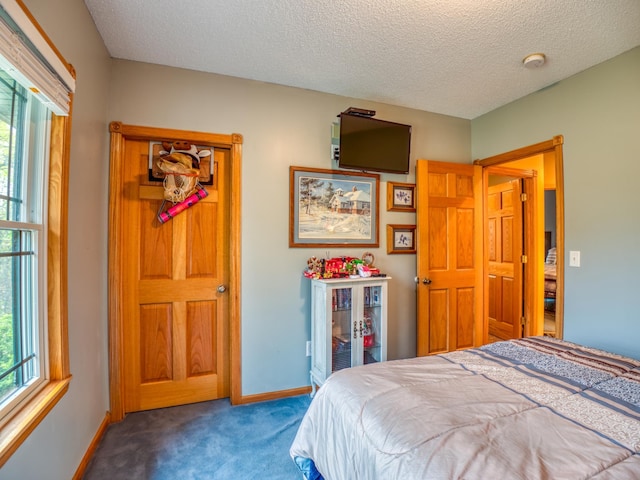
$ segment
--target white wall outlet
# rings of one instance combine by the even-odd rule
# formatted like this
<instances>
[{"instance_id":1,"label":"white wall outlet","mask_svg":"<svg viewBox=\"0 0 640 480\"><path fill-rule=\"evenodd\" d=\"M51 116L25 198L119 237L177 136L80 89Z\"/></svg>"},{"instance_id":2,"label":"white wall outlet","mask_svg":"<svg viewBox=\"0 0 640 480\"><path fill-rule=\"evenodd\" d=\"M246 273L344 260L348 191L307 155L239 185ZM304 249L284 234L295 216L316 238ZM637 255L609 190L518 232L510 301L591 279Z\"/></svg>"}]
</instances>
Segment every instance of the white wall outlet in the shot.
<instances>
[{"instance_id":1,"label":"white wall outlet","mask_svg":"<svg viewBox=\"0 0 640 480\"><path fill-rule=\"evenodd\" d=\"M570 251L569 254L569 266L576 267L580 267L580 251Z\"/></svg>"},{"instance_id":2,"label":"white wall outlet","mask_svg":"<svg viewBox=\"0 0 640 480\"><path fill-rule=\"evenodd\" d=\"M311 356L311 341L307 341L306 344L306 356L309 357Z\"/></svg>"}]
</instances>

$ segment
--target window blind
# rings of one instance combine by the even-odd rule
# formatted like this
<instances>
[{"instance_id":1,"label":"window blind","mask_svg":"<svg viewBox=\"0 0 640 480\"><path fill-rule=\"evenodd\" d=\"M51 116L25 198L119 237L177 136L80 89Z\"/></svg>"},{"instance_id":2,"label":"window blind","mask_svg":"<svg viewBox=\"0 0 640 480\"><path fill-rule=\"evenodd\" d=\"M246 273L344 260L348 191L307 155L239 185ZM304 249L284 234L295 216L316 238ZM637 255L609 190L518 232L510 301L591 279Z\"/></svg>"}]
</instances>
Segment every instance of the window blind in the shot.
<instances>
[{"instance_id":1,"label":"window blind","mask_svg":"<svg viewBox=\"0 0 640 480\"><path fill-rule=\"evenodd\" d=\"M68 115L70 108L70 95L75 89L75 80L46 39L35 26L19 4L14 0L0 0L0 66L25 87L31 91L40 101L58 115Z\"/></svg>"}]
</instances>

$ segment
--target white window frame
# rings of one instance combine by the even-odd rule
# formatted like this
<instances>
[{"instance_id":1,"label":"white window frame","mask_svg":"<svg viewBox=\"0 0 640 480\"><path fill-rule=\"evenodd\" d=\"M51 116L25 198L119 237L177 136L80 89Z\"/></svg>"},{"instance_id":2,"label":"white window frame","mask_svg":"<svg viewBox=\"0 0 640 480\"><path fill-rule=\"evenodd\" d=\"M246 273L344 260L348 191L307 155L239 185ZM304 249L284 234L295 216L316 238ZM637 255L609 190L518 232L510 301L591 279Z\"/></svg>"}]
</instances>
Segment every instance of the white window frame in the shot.
<instances>
[{"instance_id":1,"label":"white window frame","mask_svg":"<svg viewBox=\"0 0 640 480\"><path fill-rule=\"evenodd\" d=\"M70 384L67 309L67 208L72 100L75 87L75 70L66 61L20 0L0 0L0 8L11 17L13 32L5 21L0 21L0 38L11 41L0 41L0 54L4 68L14 68L26 86L53 110L50 123L49 168L49 177L43 193L49 194L43 220L46 227L40 236L46 243L43 251L46 274L41 275L41 281L47 283L41 292L38 305L46 308L45 322L47 331L43 347L47 354L48 367L43 376L47 379L41 389L15 406L0 427L0 468L28 437L68 390Z\"/></svg>"},{"instance_id":2,"label":"white window frame","mask_svg":"<svg viewBox=\"0 0 640 480\"><path fill-rule=\"evenodd\" d=\"M20 162L24 172L21 179L22 184L19 190L25 192L20 221L0 220L0 229L29 233L34 253L28 278L21 277L22 283L19 289L31 293L21 300L21 312L27 312L25 316L36 332L37 376L18 389L0 403L0 428L10 419L13 411L36 396L49 380L48 370L48 346L46 341L48 330L46 319L48 308L46 300L47 282L47 268L46 215L48 200L48 162L49 156L51 123L48 117L50 112L45 104L34 111L33 102L40 102L31 96L23 107L29 112L22 117L23 125L17 126L23 130L23 144L20 150L24 158L16 160L14 167ZM37 125L36 131L30 130L30 125ZM22 341L26 340L28 336L23 334ZM39 117L34 119L34 112Z\"/></svg>"}]
</instances>

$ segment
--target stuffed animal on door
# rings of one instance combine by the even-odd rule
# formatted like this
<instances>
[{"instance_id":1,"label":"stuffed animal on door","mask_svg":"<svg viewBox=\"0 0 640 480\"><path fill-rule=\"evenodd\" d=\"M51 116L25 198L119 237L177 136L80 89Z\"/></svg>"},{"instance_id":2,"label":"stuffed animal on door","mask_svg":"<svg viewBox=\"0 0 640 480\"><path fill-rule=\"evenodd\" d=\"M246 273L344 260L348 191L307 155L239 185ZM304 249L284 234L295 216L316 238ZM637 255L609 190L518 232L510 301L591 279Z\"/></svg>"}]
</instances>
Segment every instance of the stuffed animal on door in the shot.
<instances>
[{"instance_id":1,"label":"stuffed animal on door","mask_svg":"<svg viewBox=\"0 0 640 480\"><path fill-rule=\"evenodd\" d=\"M184 201L188 197L194 194L199 186L200 160L211 155L211 150L200 150L194 145L185 141L175 141L171 142L162 142L163 150L160 151L160 158L157 163L158 168L166 174L163 182L164 188L164 199L170 201L174 204Z\"/></svg>"}]
</instances>

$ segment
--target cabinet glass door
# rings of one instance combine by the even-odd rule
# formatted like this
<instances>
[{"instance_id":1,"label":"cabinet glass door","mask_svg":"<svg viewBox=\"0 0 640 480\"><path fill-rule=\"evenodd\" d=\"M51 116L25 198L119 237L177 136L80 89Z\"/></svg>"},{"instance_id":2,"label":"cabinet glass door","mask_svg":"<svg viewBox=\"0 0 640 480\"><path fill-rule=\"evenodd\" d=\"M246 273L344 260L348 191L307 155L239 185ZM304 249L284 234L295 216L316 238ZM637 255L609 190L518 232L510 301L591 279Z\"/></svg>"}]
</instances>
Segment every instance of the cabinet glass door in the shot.
<instances>
[{"instance_id":1,"label":"cabinet glass door","mask_svg":"<svg viewBox=\"0 0 640 480\"><path fill-rule=\"evenodd\" d=\"M363 288L363 318L360 319L362 323L358 325L362 339L362 358L359 363L364 364L372 363L381 361L381 336L380 332L382 309L382 286L368 286Z\"/></svg>"},{"instance_id":2,"label":"cabinet glass door","mask_svg":"<svg viewBox=\"0 0 640 480\"><path fill-rule=\"evenodd\" d=\"M352 306L353 293L352 288L338 288L332 290L332 372L351 367L352 343L353 338L352 313L353 304Z\"/></svg>"}]
</instances>

